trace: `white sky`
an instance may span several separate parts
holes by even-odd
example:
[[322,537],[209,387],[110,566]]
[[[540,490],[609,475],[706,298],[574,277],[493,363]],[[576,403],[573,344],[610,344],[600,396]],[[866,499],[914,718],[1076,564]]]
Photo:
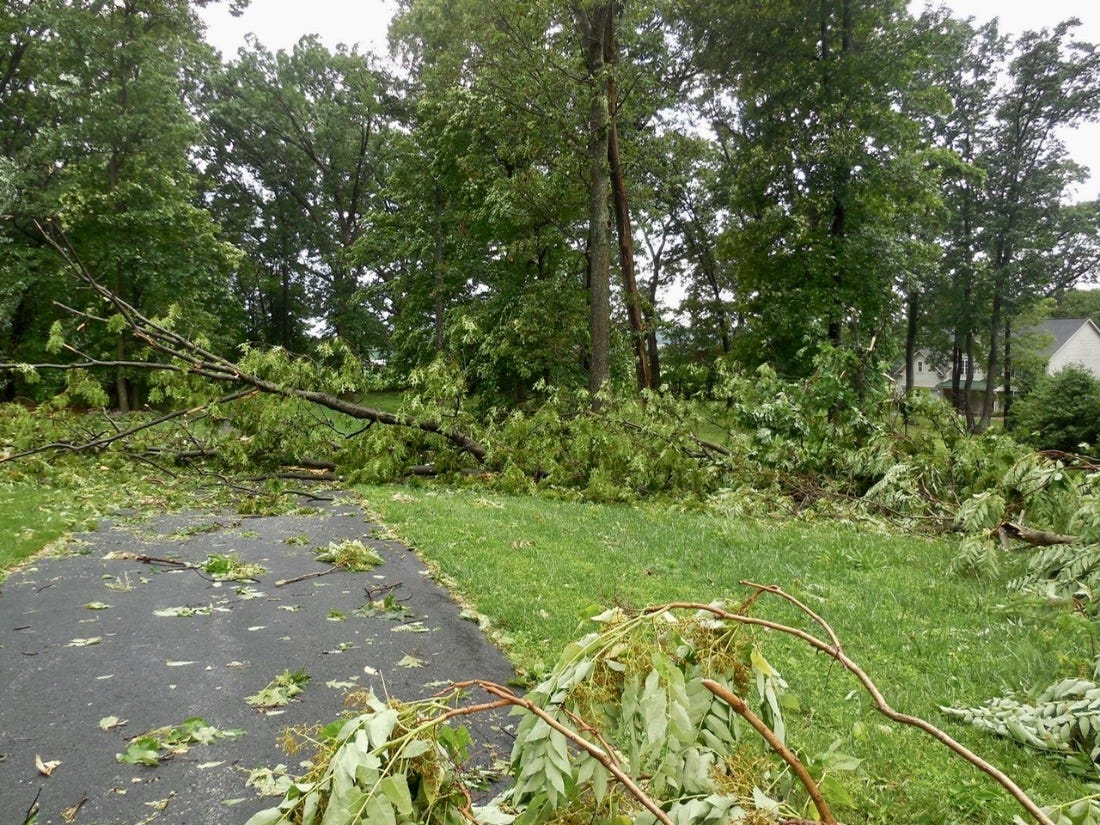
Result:
[[[380,55],[387,53],[386,30],[396,7],[394,0],[253,0],[240,19],[231,17],[225,2],[199,10],[208,27],[208,40],[229,60],[243,44],[245,33],[254,33],[265,46],[274,50],[291,48],[304,34],[318,34],[330,48],[338,43],[359,44],[361,51],[372,51]],[[1095,0],[945,0],[959,17],[973,16],[979,23],[999,16],[1002,31],[1015,34],[1023,30],[1050,27],[1069,17],[1077,17],[1082,23],[1077,36],[1092,42],[1100,42],[1100,3]],[[1073,157],[1093,170],[1091,179],[1075,193],[1079,199],[1100,198],[1100,124],[1090,124],[1064,137]],[[923,0],[912,0],[911,7],[917,13],[924,5]]]

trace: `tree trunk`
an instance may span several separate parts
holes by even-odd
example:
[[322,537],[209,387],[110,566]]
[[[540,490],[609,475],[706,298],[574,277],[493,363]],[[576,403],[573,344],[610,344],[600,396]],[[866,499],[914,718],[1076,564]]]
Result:
[[573,6],[589,77],[593,82],[588,124],[589,186],[588,276],[590,349],[589,358],[589,389],[595,397],[610,378],[610,317],[608,188],[609,182],[608,162],[610,117],[608,79],[605,62],[605,40],[613,7],[608,3],[599,3],[589,7]]
[[[916,343],[917,321],[920,317],[921,305],[921,295],[914,290],[905,295],[906,310],[905,327],[905,400],[912,398],[915,389],[916,379],[914,372],[914,362],[916,358]],[[905,426],[909,427],[909,403],[902,404],[902,418],[905,422]]]
[[621,266],[627,310],[637,362],[638,389],[650,389],[655,386],[646,352],[646,336],[640,297],[637,287],[632,231],[628,198],[620,150],[617,113],[618,99],[613,68],[617,60],[617,44],[614,28],[614,15],[609,13],[606,24],[604,61],[607,68],[607,89],[609,121],[608,138],[608,157],[614,203]]
[[965,335],[965,350],[963,354],[965,361],[965,375],[963,401],[969,431],[974,432],[976,428],[975,416],[970,401],[974,375],[974,348],[973,333],[968,329]]
[[995,391],[995,378],[1000,361],[998,346],[998,337],[1000,333],[1002,306],[1002,299],[999,289],[993,298],[990,331],[989,353],[985,372],[986,378],[986,387],[983,399],[981,416],[975,429],[977,433],[985,432],[991,424]]
[[1010,415],[1012,404],[1012,385],[1013,369],[1011,343],[1012,324],[1010,319],[1006,317],[1004,324],[1003,391],[1003,406],[1002,411],[1004,426],[1006,430],[1011,428]]
[[[844,269],[842,250],[847,234],[847,200],[851,170],[842,157],[831,163],[831,217],[828,231],[831,245],[832,261],[831,286],[833,294],[827,305],[827,339],[832,346],[839,348],[843,342],[843,324],[846,311]],[[834,94],[834,80],[832,70],[834,25],[828,0],[818,0],[819,45],[822,70],[821,79],[821,96],[824,106],[846,108],[846,102],[842,96]],[[842,0],[840,27],[841,40],[838,61],[842,67],[854,48],[854,13],[850,0]]]
[[433,296],[434,326],[434,345],[437,353],[443,353],[445,337],[443,268],[444,264],[444,241],[442,217],[443,213],[443,195],[440,188],[436,186],[433,215],[434,231],[433,264],[434,285]]
[[647,238],[653,270],[645,294],[645,303],[642,307],[645,323],[645,335],[651,385],[655,390],[661,386],[659,347],[656,330],[656,310],[657,296],[663,259],[664,240],[659,248],[655,249]]

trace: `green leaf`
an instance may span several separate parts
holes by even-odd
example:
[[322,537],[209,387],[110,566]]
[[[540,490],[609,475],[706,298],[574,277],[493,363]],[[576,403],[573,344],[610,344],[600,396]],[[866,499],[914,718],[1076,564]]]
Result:
[[399,814],[406,816],[410,816],[414,813],[414,809],[406,776],[402,774],[391,774],[383,779],[380,785],[380,790],[393,805]]
[[393,708],[387,708],[380,712],[373,714],[367,723],[366,728],[370,743],[373,748],[380,748],[388,742],[394,728],[398,721],[398,712]]

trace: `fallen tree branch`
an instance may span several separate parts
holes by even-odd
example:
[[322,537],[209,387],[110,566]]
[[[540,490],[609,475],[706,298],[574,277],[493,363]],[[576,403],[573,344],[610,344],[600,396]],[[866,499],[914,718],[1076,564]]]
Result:
[[287,579],[282,579],[275,582],[275,587],[281,587],[286,585],[316,578],[331,574],[346,569],[339,564],[325,570],[312,572]]
[[[104,556],[104,560],[131,560],[147,564],[159,565],[179,570],[187,570],[194,572],[206,581],[215,582],[220,579],[208,575],[202,565],[170,558],[160,557],[124,551],[113,551]],[[259,582],[258,578],[241,576],[234,579],[238,581]]]
[[[197,343],[149,318],[97,280],[56,227],[47,228],[39,224],[38,228],[47,242],[63,260],[70,273],[110,305],[125,322],[134,337],[154,350],[180,363],[174,364],[135,362],[132,366],[144,369],[166,369],[200,376],[215,381],[241,385],[262,392],[287,398],[297,398],[360,420],[422,431],[444,439],[482,464],[487,459],[487,449],[474,438],[441,422],[387,412],[346,400],[330,393],[288,386],[248,373],[240,365],[206,349]],[[11,365],[8,369],[26,369],[29,365]],[[66,308],[79,317],[87,315],[72,308]],[[102,322],[106,320],[95,315],[91,320]],[[96,367],[95,360],[84,358]]]
[[[125,430],[116,430],[112,436],[96,437],[91,440],[78,444],[67,442],[54,442],[5,457],[0,457],[0,464],[48,451],[76,453],[103,449],[118,441],[123,440],[142,431],[150,429],[172,420],[198,413],[214,406],[232,402],[255,395],[257,391],[253,389],[247,389],[229,394],[194,408],[174,411]],[[0,371],[5,366],[0,364]]]
[[836,825],[836,821],[818,786],[801,761],[756,714],[751,711],[742,699],[720,684],[710,679],[703,679],[702,684],[713,694],[731,707],[750,724],[753,728],[791,768],[809,795],[820,816],[820,821],[829,825]]
[[1005,521],[994,530],[992,536],[999,537],[1003,548],[1008,549],[1010,540],[1018,540],[1033,546],[1046,546],[1072,544],[1079,541],[1079,537],[1038,530],[1011,522]]
[[687,610],[708,612],[723,620],[766,628],[796,638],[837,661],[859,681],[870,696],[878,711],[892,721],[919,729],[989,776],[1005,790],[1041,825],[1055,825],[1052,819],[1005,773],[977,755],[942,730],[923,719],[899,712],[890,706],[881,692],[865,671],[844,652],[837,641],[837,636],[828,623],[800,601],[777,586],[741,581],[743,585],[786,600],[812,619],[824,629],[830,641],[826,641],[802,629],[770,620],[728,611],[714,605],[685,602],[675,602],[647,609],[647,614],[671,610]]

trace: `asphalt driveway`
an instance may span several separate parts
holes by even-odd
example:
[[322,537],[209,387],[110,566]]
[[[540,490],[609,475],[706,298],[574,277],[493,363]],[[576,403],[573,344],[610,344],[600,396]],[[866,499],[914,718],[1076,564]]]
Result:
[[[251,770],[283,763],[295,768],[301,756],[287,756],[276,743],[287,727],[326,723],[340,717],[349,688],[372,689],[377,696],[413,699],[435,693],[443,683],[475,677],[506,683],[513,673],[509,663],[435,581],[417,555],[399,544],[376,538],[377,529],[350,500],[314,503],[315,513],[257,517],[193,513],[111,524],[79,537],[70,555],[40,558],[0,586],[0,822],[20,824],[37,799],[39,824],[134,825],[147,822],[211,825],[240,822],[277,801],[245,785]],[[198,716],[219,730],[243,729],[246,734],[198,745],[153,767],[118,762],[132,736]],[[361,541],[381,554],[385,563],[366,572],[337,572],[277,586],[275,582],[329,569],[314,558],[319,548],[349,539]],[[267,568],[254,582],[217,582],[198,570],[140,560],[142,556],[200,564],[216,553]],[[244,701],[287,670],[310,674],[304,692],[287,706],[265,714]],[[478,716],[469,720],[482,764],[507,757],[510,746],[509,718]],[[363,608],[388,592],[404,610],[372,613]]]

